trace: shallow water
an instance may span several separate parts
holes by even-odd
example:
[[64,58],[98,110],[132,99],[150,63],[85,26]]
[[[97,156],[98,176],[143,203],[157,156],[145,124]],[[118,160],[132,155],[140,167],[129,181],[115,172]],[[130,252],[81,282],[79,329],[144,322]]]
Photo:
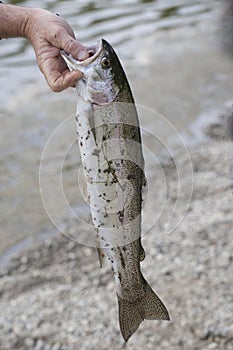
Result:
[[[131,0],[126,1],[120,0],[114,1],[104,0],[100,2],[98,1],[75,0],[61,1],[52,0],[32,1],[9,1],[9,3],[34,7],[42,7],[50,10],[54,13],[58,13],[67,20],[74,30],[78,39],[84,43],[96,42],[97,38],[103,37],[110,41],[118,51],[123,60],[134,58],[134,53],[126,48],[134,38],[138,39],[138,43],[157,31],[166,30],[188,25],[189,28],[195,25],[207,17],[211,15],[211,11],[217,7],[220,1],[215,0],[200,0],[196,1],[184,0],[159,0],[155,1]],[[34,53],[28,42],[23,39],[13,39],[1,42],[0,55],[0,72],[1,84],[4,84],[4,91],[1,91],[0,102],[1,104],[10,92],[17,91],[22,83],[28,83],[38,77],[35,67]]]
[[[181,132],[188,132],[188,126],[203,110],[208,114],[209,110],[221,109],[225,102],[232,100],[233,78],[233,63],[222,51],[218,36],[220,21],[220,1],[214,0],[191,1],[185,0],[129,1],[59,1],[45,0],[17,2],[26,6],[43,7],[61,15],[71,24],[79,40],[85,43],[93,43],[100,37],[104,37],[113,44],[123,63],[138,103],[156,110],[163,115]],[[75,107],[75,92],[71,90],[60,94],[54,94],[48,88],[35,63],[33,50],[25,39],[9,39],[0,41],[0,116],[1,120],[0,183],[0,209],[1,215],[0,252],[23,238],[42,232],[52,231],[54,227],[48,217],[41,200],[39,184],[39,168],[43,149],[50,135],[61,122],[74,113]],[[43,173],[43,188],[47,194],[46,205],[53,213],[56,222],[65,220],[68,216],[60,202],[56,188],[61,173],[64,192],[71,209],[83,205],[77,183],[77,170],[80,163],[78,153],[75,144],[75,127],[72,117],[52,140],[52,146],[44,164]],[[171,131],[156,112],[152,118],[144,112],[140,116],[143,127],[150,130],[152,134],[161,136],[164,141],[171,135]],[[152,151],[157,155],[159,148]],[[64,159],[64,167],[60,169]],[[150,141],[146,132],[145,137]]]

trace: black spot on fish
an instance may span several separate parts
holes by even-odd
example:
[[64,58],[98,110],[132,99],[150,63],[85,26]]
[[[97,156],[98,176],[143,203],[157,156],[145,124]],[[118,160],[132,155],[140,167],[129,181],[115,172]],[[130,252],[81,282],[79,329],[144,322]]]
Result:
[[120,283],[122,283],[122,276],[120,272],[119,271],[118,276]]
[[94,152],[93,150],[92,155],[98,156],[100,152],[100,150],[98,149],[94,149]]
[[118,211],[117,214],[120,222],[122,223],[124,218],[124,210],[120,211]]
[[118,182],[117,178],[113,178],[110,183],[111,184],[118,183]]

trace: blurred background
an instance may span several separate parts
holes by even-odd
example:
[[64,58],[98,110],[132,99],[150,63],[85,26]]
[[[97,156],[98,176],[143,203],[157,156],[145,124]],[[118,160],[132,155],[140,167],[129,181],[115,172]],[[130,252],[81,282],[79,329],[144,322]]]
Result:
[[[31,1],[7,1],[9,3],[33,7],[43,7],[64,17],[73,28],[79,41],[85,44],[94,43],[99,38],[103,37],[111,43],[119,55],[127,74],[137,103],[153,109],[169,120],[188,142],[199,135],[192,123],[196,120],[208,120],[211,111],[221,111],[224,105],[232,102],[233,80],[233,60],[222,45],[227,21],[222,21],[225,11],[220,0],[107,0],[98,1],[78,0],[63,1],[49,0]],[[1,126],[0,149],[0,255],[22,239],[43,233],[48,234],[54,232],[54,227],[48,217],[41,200],[39,186],[39,168],[42,152],[50,135],[61,122],[74,113],[76,101],[74,89],[58,94],[51,92],[47,86],[36,64],[33,50],[27,40],[19,38],[0,41],[0,120]],[[56,161],[64,158],[64,154],[72,134],[75,139],[75,125],[73,120],[54,141],[53,153],[46,161],[46,181],[51,203],[58,221],[63,221],[65,215],[53,190],[54,181],[59,171],[60,163]],[[65,157],[62,173],[64,190],[71,207],[79,206],[76,171],[80,161],[77,149],[74,145]],[[140,118],[143,127],[155,134],[162,135],[164,140],[172,136],[171,131],[163,121],[148,117],[143,112]]]

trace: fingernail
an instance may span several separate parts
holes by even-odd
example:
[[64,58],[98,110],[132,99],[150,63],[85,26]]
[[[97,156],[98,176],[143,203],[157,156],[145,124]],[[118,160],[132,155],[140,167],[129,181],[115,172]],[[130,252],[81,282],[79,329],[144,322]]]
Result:
[[88,58],[88,54],[87,51],[82,50],[78,52],[78,58],[77,56],[78,60],[80,60],[81,61],[87,58]]

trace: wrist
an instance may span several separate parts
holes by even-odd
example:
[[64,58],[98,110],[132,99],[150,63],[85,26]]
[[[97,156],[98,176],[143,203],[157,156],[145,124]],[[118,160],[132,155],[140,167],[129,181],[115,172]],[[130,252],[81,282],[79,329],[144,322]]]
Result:
[[27,36],[27,29],[29,21],[33,13],[33,9],[2,3],[1,2],[0,13],[0,37],[2,38],[19,37],[23,37]]

